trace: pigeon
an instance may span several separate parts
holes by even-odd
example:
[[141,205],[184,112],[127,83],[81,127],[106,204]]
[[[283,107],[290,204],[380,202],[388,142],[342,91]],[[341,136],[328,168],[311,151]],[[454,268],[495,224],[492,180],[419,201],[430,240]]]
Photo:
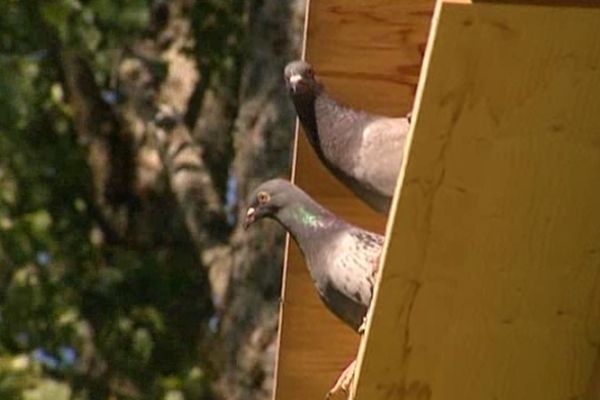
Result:
[[331,172],[356,195],[376,211],[387,214],[392,199],[403,158],[403,152],[410,123],[410,117],[391,118],[372,114],[343,105],[328,95],[322,83],[317,80],[310,64],[303,61],[294,61],[287,65],[284,72],[285,82],[306,136],[320,159]]
[[[298,187],[284,179],[273,179],[261,184],[251,195],[244,223],[246,229],[256,221],[263,218],[271,218],[280,223],[290,234],[302,251],[312,279],[320,298],[331,312],[358,333],[362,333],[373,294],[373,290],[380,256],[384,240],[383,236],[359,228],[343,220],[319,204]],[[349,365],[328,394],[328,398],[339,390],[347,391],[353,376],[355,361]]]
[[383,245],[383,236],[361,229],[346,222],[320,205],[298,187],[283,179],[273,179],[262,184],[252,193],[244,223],[246,228],[259,219],[267,217],[276,220],[289,232],[300,248],[306,260],[309,271],[318,293],[325,305],[339,318],[357,332],[362,324],[371,300],[378,261]]

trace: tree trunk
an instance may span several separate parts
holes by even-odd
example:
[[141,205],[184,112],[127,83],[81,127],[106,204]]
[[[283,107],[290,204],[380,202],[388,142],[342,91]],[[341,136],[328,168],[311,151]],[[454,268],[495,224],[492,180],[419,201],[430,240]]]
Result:
[[86,59],[76,54],[64,54],[62,67],[75,117],[78,138],[87,149],[94,190],[90,206],[98,210],[98,223],[102,228],[99,240],[126,243],[142,248],[190,242],[196,255],[193,268],[203,269],[211,292],[195,294],[213,302],[216,312],[211,318],[211,332],[204,332],[204,326],[198,327],[206,341],[199,347],[199,358],[211,360],[216,377],[214,388],[218,396],[229,399],[267,399],[272,387],[284,235],[274,224],[261,224],[249,232],[242,231],[240,218],[248,193],[262,181],[275,176],[288,177],[295,116],[283,85],[283,68],[287,62],[299,56],[304,8],[304,0],[233,0],[229,2],[238,28],[224,34],[222,59],[212,62],[201,52],[204,47],[202,25],[209,17],[193,14],[200,7],[190,0],[154,1],[153,23],[146,36],[133,42],[118,58],[115,76],[121,101],[111,104],[103,98]]

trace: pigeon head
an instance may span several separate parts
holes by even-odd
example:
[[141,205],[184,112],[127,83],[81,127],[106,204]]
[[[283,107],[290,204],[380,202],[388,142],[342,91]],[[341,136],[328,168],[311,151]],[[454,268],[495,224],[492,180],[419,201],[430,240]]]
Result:
[[266,217],[277,219],[277,214],[283,209],[293,202],[299,191],[294,185],[287,181],[282,179],[274,179],[263,183],[254,190],[249,199],[249,206],[246,213],[244,224],[245,230],[256,221]]
[[294,95],[315,95],[321,92],[323,88],[316,78],[311,65],[304,61],[293,61],[287,65],[284,71],[284,76],[287,89]]
[[315,201],[299,188],[287,180],[279,179],[275,179],[265,182],[255,189],[250,196],[243,226],[246,229],[255,222],[263,218],[271,218],[277,221],[293,234],[298,234],[302,231],[307,231],[319,228],[335,220],[334,216]]

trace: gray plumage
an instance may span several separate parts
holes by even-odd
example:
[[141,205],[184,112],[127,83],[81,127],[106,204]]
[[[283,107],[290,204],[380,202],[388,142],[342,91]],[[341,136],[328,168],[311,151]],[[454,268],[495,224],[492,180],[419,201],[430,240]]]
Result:
[[285,180],[275,179],[262,184],[252,193],[244,226],[247,227],[257,220],[266,217],[275,219],[289,232],[300,248],[306,260],[310,274],[320,297],[328,308],[343,321],[357,331],[362,324],[372,298],[375,276],[383,243],[383,236],[359,228],[344,221],[320,205],[299,188]]
[[302,61],[296,61],[287,65],[284,73],[285,81],[299,118],[309,141],[323,163],[334,175],[360,198],[377,211],[386,213],[389,209],[403,157],[403,151],[410,123],[409,118],[392,118],[371,114],[342,105],[327,94],[323,86],[316,78],[310,65]]

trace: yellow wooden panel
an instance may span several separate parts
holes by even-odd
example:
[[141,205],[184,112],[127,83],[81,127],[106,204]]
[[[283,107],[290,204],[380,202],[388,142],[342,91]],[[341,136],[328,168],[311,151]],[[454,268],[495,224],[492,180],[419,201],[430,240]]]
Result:
[[519,400],[600,399],[600,109],[600,8],[553,5],[484,2],[472,4],[439,3],[417,98],[409,157],[401,190],[397,190],[380,284],[376,291],[375,308],[362,350],[355,400],[404,399]]
[[[310,0],[306,30],[305,51],[307,60],[312,63],[318,75],[332,95],[347,104],[374,112],[398,116],[403,115],[411,109],[433,7],[433,0]],[[280,325],[280,344],[276,374],[275,400],[321,399],[344,368],[356,355],[359,337],[328,312],[318,299],[299,251],[295,246],[290,246],[287,258]],[[383,232],[386,218],[371,211],[325,170],[301,133],[297,141],[294,170],[295,182],[320,202],[348,220],[367,229]]]

